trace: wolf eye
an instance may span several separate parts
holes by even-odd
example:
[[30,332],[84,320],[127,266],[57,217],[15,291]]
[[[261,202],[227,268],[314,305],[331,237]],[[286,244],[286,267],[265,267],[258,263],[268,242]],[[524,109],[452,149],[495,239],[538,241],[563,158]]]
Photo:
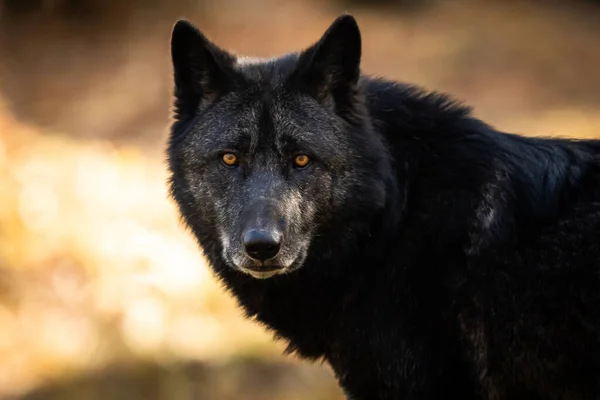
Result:
[[235,154],[231,153],[226,153],[222,156],[222,160],[225,165],[229,167],[232,167],[237,165],[238,163],[238,158]]
[[309,164],[310,160],[310,158],[306,155],[299,155],[294,158],[294,163],[295,167],[299,168],[303,168],[307,166]]

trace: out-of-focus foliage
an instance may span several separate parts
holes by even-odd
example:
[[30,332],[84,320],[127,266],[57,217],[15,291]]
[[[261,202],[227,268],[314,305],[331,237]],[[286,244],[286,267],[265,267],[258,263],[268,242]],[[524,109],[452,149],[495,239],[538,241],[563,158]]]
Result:
[[340,400],[344,398],[333,381],[331,375],[305,365],[297,365],[286,362],[269,362],[253,359],[238,359],[223,363],[189,362],[185,364],[158,365],[153,363],[121,365],[106,368],[102,371],[82,376],[41,387],[24,397],[23,400],[106,400],[193,400],[198,399],[233,400]]
[[275,343],[262,327],[244,318],[234,302],[213,278],[191,236],[182,227],[166,191],[163,147],[169,120],[171,77],[168,42],[174,19],[187,16],[220,45],[247,55],[270,56],[301,48],[315,41],[342,10],[354,12],[363,31],[364,71],[448,91],[475,107],[477,115],[505,130],[534,135],[571,135],[579,137],[600,137],[600,51],[600,10],[586,1],[426,1],[415,7],[366,6],[342,1],[214,0],[141,1],[3,0],[0,12],[0,328],[0,398],[11,395],[28,399],[311,399],[335,400],[342,398],[329,369],[282,356],[283,343]]

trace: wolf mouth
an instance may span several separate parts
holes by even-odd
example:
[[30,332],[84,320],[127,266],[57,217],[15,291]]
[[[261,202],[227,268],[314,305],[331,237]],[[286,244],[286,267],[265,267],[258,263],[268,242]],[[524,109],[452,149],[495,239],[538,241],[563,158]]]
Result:
[[243,267],[242,269],[248,270],[254,272],[268,272],[281,271],[286,269],[285,267],[278,265],[264,265],[264,264],[260,266],[256,266],[252,265]]
[[282,275],[291,273],[297,270],[303,263],[305,259],[305,254],[301,254],[290,263],[280,263],[274,264],[268,261],[263,263],[245,264],[238,264],[234,263],[234,267],[239,271],[252,276],[253,278],[264,279],[272,277],[276,275]]
[[278,275],[284,274],[288,272],[288,270],[284,268],[272,269],[260,269],[240,268],[240,271],[251,276],[256,279],[267,279],[272,277]]

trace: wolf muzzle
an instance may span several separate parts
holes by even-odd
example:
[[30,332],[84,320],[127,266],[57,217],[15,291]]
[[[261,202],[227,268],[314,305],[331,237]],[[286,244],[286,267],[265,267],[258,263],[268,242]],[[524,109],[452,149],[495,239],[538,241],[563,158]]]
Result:
[[244,213],[244,229],[241,240],[246,253],[251,258],[263,263],[268,260],[275,258],[280,252],[283,236],[282,232],[278,225],[277,207],[274,201],[262,199],[254,202]]

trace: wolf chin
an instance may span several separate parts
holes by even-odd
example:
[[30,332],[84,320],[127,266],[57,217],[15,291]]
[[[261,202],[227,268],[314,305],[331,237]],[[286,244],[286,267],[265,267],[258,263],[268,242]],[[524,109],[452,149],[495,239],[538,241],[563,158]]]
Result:
[[342,388],[350,399],[600,399],[600,142],[526,137],[501,132],[472,116],[470,109],[444,94],[428,92],[414,86],[361,74],[361,35],[354,17],[342,14],[328,29],[319,41],[304,50],[268,60],[242,58],[217,46],[187,21],[177,21],[172,33],[171,49],[174,72],[175,113],[168,145],[169,188],[186,225],[191,229],[215,273],[246,312],[288,343],[288,351],[313,360],[322,359],[332,367]]

